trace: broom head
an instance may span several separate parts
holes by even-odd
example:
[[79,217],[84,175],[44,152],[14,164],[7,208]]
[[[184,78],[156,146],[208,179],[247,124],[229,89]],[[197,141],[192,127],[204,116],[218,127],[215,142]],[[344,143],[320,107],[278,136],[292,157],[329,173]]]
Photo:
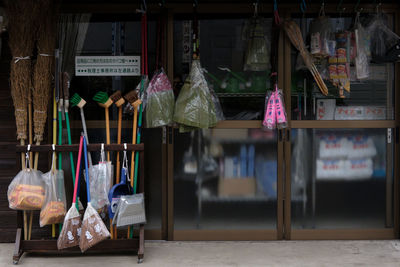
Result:
[[99,92],[97,92],[93,99],[94,100],[102,107],[107,108],[111,106],[113,102],[108,96],[109,95],[105,92],[101,91]]
[[120,90],[119,90],[115,92],[110,96],[110,97],[113,102],[114,102],[117,107],[121,107],[125,102],[125,99],[123,98]]
[[70,98],[70,102],[72,107],[77,106],[80,108],[83,108],[86,103],[87,102],[76,93]]
[[59,250],[79,245],[79,243],[81,232],[81,218],[79,212],[77,211],[75,203],[73,203],[71,207],[67,213],[65,217],[63,226],[57,241],[57,246]]
[[86,250],[104,240],[110,237],[110,233],[96,210],[93,207],[89,201],[85,212],[84,217],[82,224],[82,233],[79,244],[82,252],[86,251]]

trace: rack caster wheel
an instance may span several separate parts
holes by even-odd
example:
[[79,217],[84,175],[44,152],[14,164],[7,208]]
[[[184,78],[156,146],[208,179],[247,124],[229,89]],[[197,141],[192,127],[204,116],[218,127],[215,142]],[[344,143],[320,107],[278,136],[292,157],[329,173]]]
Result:
[[144,257],[138,257],[138,261],[137,262],[138,264],[142,263],[144,259],[142,258]]
[[17,260],[13,260],[13,265],[18,265],[19,261]]

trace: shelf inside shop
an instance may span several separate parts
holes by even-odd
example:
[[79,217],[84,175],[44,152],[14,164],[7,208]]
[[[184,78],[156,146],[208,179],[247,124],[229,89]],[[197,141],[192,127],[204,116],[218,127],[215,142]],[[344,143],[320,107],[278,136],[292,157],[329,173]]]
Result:
[[233,139],[231,140],[216,138],[212,140],[213,142],[223,144],[238,144],[236,143],[245,144],[276,144],[277,141],[276,138],[261,139],[257,140],[253,139]]
[[[202,202],[262,202],[275,201],[277,200],[276,196],[270,197],[265,195],[261,195],[257,196],[258,195],[254,196],[202,196],[201,198]],[[303,197],[292,197],[291,200],[296,202],[303,201]]]
[[265,94],[267,93],[254,93],[248,92],[250,93],[216,93],[217,96],[221,98],[225,98],[242,97],[265,97]]

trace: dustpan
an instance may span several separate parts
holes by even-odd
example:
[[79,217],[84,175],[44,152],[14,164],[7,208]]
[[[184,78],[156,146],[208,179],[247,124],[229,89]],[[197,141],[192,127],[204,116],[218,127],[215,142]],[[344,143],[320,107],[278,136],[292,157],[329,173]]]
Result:
[[91,247],[110,237],[110,233],[95,208],[91,205],[90,190],[90,178],[88,172],[88,164],[87,147],[85,137],[83,137],[83,142],[85,165],[85,171],[87,179],[86,183],[87,187],[87,199],[88,201],[87,206],[82,223],[82,233],[79,244],[82,252],[84,252]]
[[76,206],[77,194],[78,187],[79,181],[79,177],[83,142],[83,138],[81,135],[79,148],[77,166],[76,164],[75,183],[72,204],[64,219],[63,226],[57,241],[57,245],[58,249],[64,249],[69,247],[73,247],[79,244],[79,241],[81,233],[81,218]]
[[109,210],[109,216],[112,220],[113,218],[118,206],[118,204],[120,197],[124,195],[128,195],[132,194],[132,190],[131,186],[127,183],[128,169],[125,164],[127,164],[126,150],[125,152],[124,150],[124,155],[123,166],[121,170],[121,178],[120,180],[121,182],[113,186],[109,192],[109,193],[108,197],[111,204],[108,208]]
[[[129,195],[133,192],[128,192],[128,195],[121,195],[118,202],[114,217],[113,222],[117,227],[120,227],[144,223],[146,222],[145,210],[144,205],[144,193]],[[126,151],[124,151],[124,156],[122,174],[126,176],[121,178],[126,180],[126,178],[128,175],[128,163],[126,155]]]
[[146,219],[144,201],[144,196],[143,192],[138,194],[121,196],[120,201],[119,199],[117,211],[112,224],[116,224],[117,227],[122,227],[131,225],[140,224],[146,223]]

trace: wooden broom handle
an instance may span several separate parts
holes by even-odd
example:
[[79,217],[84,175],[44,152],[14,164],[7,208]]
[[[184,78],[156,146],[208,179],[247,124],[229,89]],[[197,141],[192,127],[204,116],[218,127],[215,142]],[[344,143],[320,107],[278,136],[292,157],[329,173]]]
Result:
[[[117,144],[121,144],[121,138],[122,120],[122,107],[121,105],[118,109],[118,125],[117,140]],[[116,169],[116,183],[119,183],[120,181],[120,152],[117,152]]]
[[[109,111],[108,106],[106,109],[105,107],[105,112],[106,128],[106,138],[107,144],[110,144],[110,132],[109,115]],[[107,151],[107,161],[110,161],[110,153],[111,152]]]

